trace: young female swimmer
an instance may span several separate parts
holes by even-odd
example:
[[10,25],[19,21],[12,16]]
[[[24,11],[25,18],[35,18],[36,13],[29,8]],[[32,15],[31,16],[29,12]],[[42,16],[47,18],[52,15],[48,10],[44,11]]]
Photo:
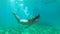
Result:
[[31,18],[26,20],[27,19],[20,19],[18,15],[14,12],[13,13],[13,14],[19,23],[26,24],[30,24],[28,27],[34,23],[36,21],[37,21],[38,18],[39,20],[40,14],[37,15]]

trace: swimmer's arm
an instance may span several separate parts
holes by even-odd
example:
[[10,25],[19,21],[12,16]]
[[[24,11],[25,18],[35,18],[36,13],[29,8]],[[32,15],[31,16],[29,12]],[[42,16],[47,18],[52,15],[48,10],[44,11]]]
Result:
[[20,19],[18,15],[15,14],[17,13],[13,13],[13,14],[19,23],[21,22],[24,23],[30,22],[28,20]]
[[19,23],[20,21],[20,19],[18,15],[15,14],[17,13],[13,13],[13,14],[17,20]]

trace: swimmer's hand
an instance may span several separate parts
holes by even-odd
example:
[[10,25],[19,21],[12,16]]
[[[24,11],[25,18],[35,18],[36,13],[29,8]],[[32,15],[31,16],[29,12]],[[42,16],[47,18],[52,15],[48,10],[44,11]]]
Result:
[[16,15],[16,12],[13,12],[13,15]]

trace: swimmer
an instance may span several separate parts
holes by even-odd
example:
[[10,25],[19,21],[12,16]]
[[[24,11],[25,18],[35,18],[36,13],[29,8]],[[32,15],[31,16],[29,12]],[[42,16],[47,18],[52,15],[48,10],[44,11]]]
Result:
[[40,14],[37,15],[31,18],[26,20],[27,19],[21,19],[14,11],[13,14],[19,23],[26,24],[32,24],[36,21],[37,21],[38,18],[39,20]]

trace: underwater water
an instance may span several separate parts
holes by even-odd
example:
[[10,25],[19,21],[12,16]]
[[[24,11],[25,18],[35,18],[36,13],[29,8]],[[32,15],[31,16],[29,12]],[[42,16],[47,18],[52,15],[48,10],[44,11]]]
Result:
[[[0,0],[0,34],[60,34],[60,0]],[[12,12],[16,12],[18,16],[19,15],[22,19],[26,19],[27,17],[27,19],[34,16],[39,13],[40,15],[40,19],[39,19],[37,23],[36,21],[36,23],[31,25],[31,26],[28,27],[30,28],[25,28],[25,25],[24,25],[20,23],[18,23],[18,22],[12,13]]]

